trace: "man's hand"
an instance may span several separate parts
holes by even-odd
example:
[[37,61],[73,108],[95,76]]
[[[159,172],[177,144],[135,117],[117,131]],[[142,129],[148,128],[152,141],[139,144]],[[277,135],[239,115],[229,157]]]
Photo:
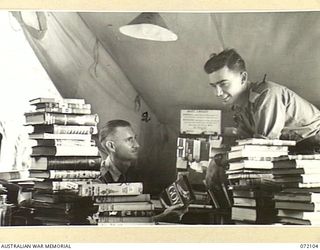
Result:
[[217,186],[222,186],[220,185],[226,182],[226,177],[225,170],[223,166],[218,166],[213,158],[209,164],[206,174],[205,180],[208,188],[211,189],[215,188]]
[[160,201],[161,203],[165,208],[165,209],[162,213],[155,216],[154,215],[154,220],[157,221],[165,220],[171,218],[176,218],[180,221],[185,213],[188,211],[188,208],[182,204],[178,204],[170,206],[166,204],[164,200],[160,197]]

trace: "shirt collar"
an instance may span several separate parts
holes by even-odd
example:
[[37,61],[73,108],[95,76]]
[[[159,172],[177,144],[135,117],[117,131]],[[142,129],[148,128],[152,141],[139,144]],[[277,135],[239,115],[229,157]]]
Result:
[[248,86],[246,90],[243,94],[243,95],[236,103],[232,105],[231,110],[237,112],[237,111],[239,112],[245,108],[248,104],[248,100],[250,102],[252,102],[253,99],[256,99],[255,92],[253,92],[253,88],[257,83],[248,82]]
[[119,180],[122,174],[119,169],[115,166],[113,162],[111,160],[109,155],[107,158],[107,159],[102,162],[101,167],[101,174],[104,175],[108,172],[109,172],[113,180],[116,182]]

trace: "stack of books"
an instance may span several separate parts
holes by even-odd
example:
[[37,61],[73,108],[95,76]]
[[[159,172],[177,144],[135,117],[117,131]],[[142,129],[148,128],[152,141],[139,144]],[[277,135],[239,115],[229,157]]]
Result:
[[295,146],[295,141],[275,140],[252,138],[238,141],[236,146],[232,147],[230,152],[228,153],[229,167],[226,172],[230,183],[230,187],[233,197],[233,205],[231,211],[231,219],[237,224],[270,224],[274,222],[276,212],[273,197],[275,193],[280,191],[285,181],[282,177],[274,173],[274,167],[273,160],[289,156],[288,155],[289,146]]
[[286,224],[309,225],[320,225],[320,171],[319,167],[320,161],[320,154],[314,154],[312,155],[289,155],[287,159],[275,162],[275,169],[280,170],[285,173],[291,173],[293,176],[291,182],[280,192],[274,196],[275,203],[275,207],[277,210],[277,218],[279,223]]
[[86,104],[84,99],[63,99],[59,100],[51,98],[38,98],[30,101],[30,104],[35,107],[35,111],[31,112],[25,113],[26,125],[31,125],[33,128],[33,132],[29,134],[29,139],[34,140],[36,144],[32,147],[31,160],[31,166],[29,170],[29,177],[36,179],[31,201],[29,207],[34,209],[33,213],[35,218],[43,225],[72,224],[87,224],[86,217],[92,213],[92,204],[88,202],[88,198],[82,198],[78,193],[79,186],[97,178],[100,173],[100,165],[101,161],[98,150],[92,137],[92,135],[97,133],[98,116],[95,114],[91,114],[91,108],[90,104]]
[[128,224],[154,224],[153,218],[154,214],[154,205],[151,201],[150,194],[143,194],[143,184],[140,182],[134,182],[130,183],[116,183],[104,184],[105,187],[100,188],[108,188],[113,191],[104,194],[100,192],[100,195],[93,195],[94,205],[97,209],[97,212],[94,217],[98,226],[111,225]]

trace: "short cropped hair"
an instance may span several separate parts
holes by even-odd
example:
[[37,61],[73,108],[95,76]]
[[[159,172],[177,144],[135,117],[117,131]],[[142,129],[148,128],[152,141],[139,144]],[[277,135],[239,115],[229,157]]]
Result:
[[239,55],[235,49],[226,49],[224,50],[218,54],[212,54],[209,60],[205,63],[204,67],[205,73],[210,74],[226,66],[231,70],[241,72],[246,71],[246,67],[243,58]]
[[122,120],[110,120],[100,129],[99,136],[99,140],[101,144],[107,137],[111,135],[115,132],[116,128],[121,127],[131,127],[131,125],[128,121]]

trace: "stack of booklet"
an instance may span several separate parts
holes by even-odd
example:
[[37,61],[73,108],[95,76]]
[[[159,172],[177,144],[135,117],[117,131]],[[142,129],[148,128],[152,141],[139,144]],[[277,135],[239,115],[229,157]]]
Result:
[[231,218],[237,224],[269,224],[274,222],[276,212],[273,197],[275,193],[280,191],[282,187],[286,182],[285,178],[290,178],[287,176],[279,175],[274,170],[274,166],[273,161],[288,156],[289,146],[294,146],[296,141],[274,140],[251,138],[252,139],[238,140],[236,146],[232,147],[230,152],[228,153],[229,167],[226,172],[231,185],[230,186],[233,196],[233,205],[231,211]]
[[314,225],[320,225],[320,167],[319,169],[320,161],[320,154],[312,154],[310,155],[289,155],[287,159],[275,162],[275,167],[285,173],[290,173],[292,176],[290,185],[274,196],[275,203],[275,207],[277,210],[277,216],[278,222],[285,224]]
[[119,183],[103,184],[106,186],[110,186],[122,188],[117,192],[109,192],[109,194],[102,195],[98,195],[93,197],[94,205],[97,209],[97,213],[95,215],[95,219],[98,226],[112,225],[127,224],[125,223],[134,224],[154,224],[153,218],[154,214],[154,205],[151,201],[150,194],[143,194],[143,184],[139,182],[133,183]]

